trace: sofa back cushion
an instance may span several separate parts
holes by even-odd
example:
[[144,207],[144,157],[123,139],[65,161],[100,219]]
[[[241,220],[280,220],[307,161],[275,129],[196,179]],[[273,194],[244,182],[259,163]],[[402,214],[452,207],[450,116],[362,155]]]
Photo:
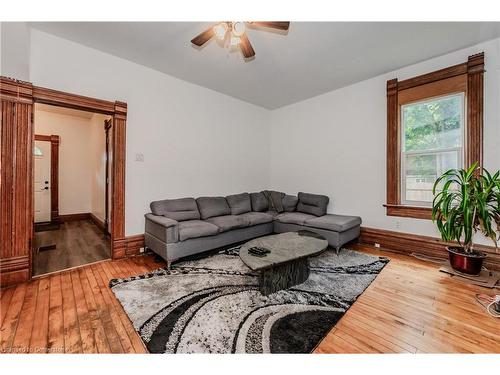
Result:
[[242,193],[238,194],[226,196],[226,200],[230,208],[232,215],[237,215],[249,212],[251,211],[251,201],[249,193]]
[[177,221],[196,220],[200,220],[200,214],[196,202],[194,198],[182,198],[178,199],[170,199],[151,202],[150,206],[151,210],[154,215],[164,216]]
[[298,197],[296,196],[289,195],[285,195],[282,200],[283,208],[285,212],[294,212],[296,209],[298,202]]
[[264,212],[268,210],[269,208],[269,204],[267,199],[263,192],[259,192],[257,193],[250,193],[250,195],[252,211],[259,212]]
[[297,207],[297,211],[317,216],[321,216],[326,214],[328,202],[329,202],[329,198],[327,196],[300,192],[298,194],[298,199],[299,201]]
[[217,216],[230,215],[231,211],[229,205],[224,197],[201,197],[196,199],[196,201],[201,217],[203,220],[208,218]]

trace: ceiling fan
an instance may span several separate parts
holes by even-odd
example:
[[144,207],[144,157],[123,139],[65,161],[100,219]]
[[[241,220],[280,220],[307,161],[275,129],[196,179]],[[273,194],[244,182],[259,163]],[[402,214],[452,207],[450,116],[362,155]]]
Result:
[[255,52],[246,34],[247,27],[260,27],[280,30],[281,31],[287,31],[289,28],[290,22],[283,21],[267,22],[229,22],[225,21],[217,24],[201,33],[190,41],[199,48],[212,38],[215,37],[226,45],[233,47],[239,46],[243,56],[247,59],[255,56]]

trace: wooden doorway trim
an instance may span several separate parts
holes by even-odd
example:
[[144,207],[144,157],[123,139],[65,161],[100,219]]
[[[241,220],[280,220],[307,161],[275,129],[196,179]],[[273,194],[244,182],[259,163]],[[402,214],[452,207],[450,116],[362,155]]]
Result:
[[105,120],[104,124],[105,138],[105,212],[104,229],[104,233],[110,235],[109,228],[109,222],[110,190],[110,181],[109,170],[110,160],[109,156],[110,152],[110,131],[112,128],[112,122],[110,118],[109,120]]
[[1,122],[0,127],[0,250],[0,286],[2,287],[31,279],[32,272],[33,212],[33,165],[32,160],[34,136],[33,129],[33,103],[43,103],[63,107],[84,110],[110,115],[113,119],[112,145],[111,196],[111,251],[113,260],[127,256],[127,241],[125,234],[125,145],[127,110],[127,104],[119,101],[111,102],[36,86],[29,83],[6,77],[0,77]]
[[126,132],[127,104],[119,101],[112,102],[104,100],[83,96],[42,87],[33,86],[33,102],[74,109],[100,113],[112,116],[112,123],[111,142],[112,146],[111,181],[111,224],[108,229],[111,235],[111,252],[113,260],[126,257],[125,220],[125,182]]
[[32,156],[33,152],[31,147],[33,138],[31,118],[33,105],[32,88],[31,83],[0,77],[1,120],[0,125],[0,264],[0,287],[28,280],[31,276],[32,255],[31,248],[33,229],[33,202],[31,198],[33,194]]
[[41,135],[35,134],[34,138],[36,142],[37,141],[47,141],[51,143],[51,180],[50,184],[51,192],[51,223],[59,223],[59,208],[58,204],[59,188],[59,151],[60,137],[57,135]]

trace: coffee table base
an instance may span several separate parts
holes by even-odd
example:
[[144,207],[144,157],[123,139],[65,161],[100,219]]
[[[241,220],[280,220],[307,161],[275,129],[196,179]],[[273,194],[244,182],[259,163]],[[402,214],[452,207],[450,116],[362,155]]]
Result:
[[259,285],[261,293],[266,296],[270,294],[305,282],[309,276],[309,267],[307,258],[301,258],[272,267],[261,271],[259,281]]

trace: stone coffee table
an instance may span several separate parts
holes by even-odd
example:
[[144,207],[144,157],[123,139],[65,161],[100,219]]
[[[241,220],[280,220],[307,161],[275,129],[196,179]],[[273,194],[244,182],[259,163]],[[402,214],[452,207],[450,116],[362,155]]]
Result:
[[[318,234],[308,231],[300,231],[277,234],[263,237],[252,240],[243,245],[240,249],[239,255],[241,259],[250,269],[260,273],[259,284],[261,294],[266,295],[300,284],[307,280],[309,273],[308,257],[316,255],[325,250],[328,246],[328,241]],[[264,257],[254,256],[247,251],[253,247],[262,247],[272,251]]]

